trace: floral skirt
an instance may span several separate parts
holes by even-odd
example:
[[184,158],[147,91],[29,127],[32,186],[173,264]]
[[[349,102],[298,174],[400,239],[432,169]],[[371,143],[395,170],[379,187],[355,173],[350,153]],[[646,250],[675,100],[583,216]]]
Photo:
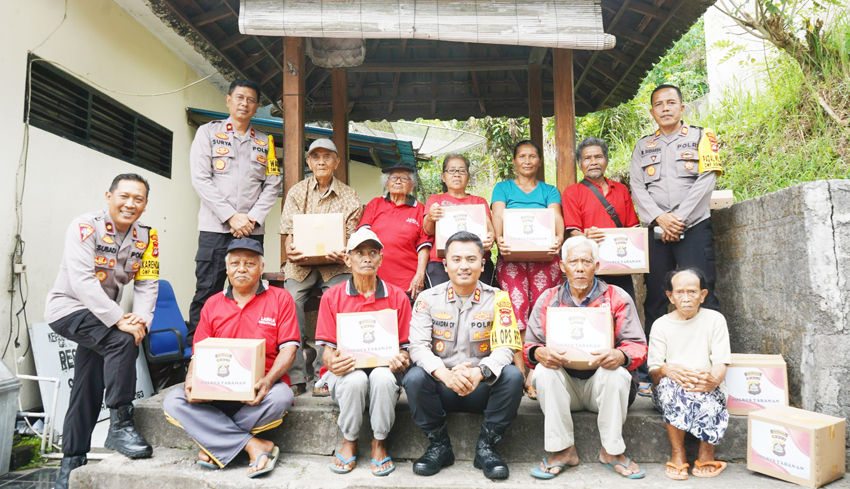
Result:
[[659,384],[653,386],[652,393],[653,402],[656,409],[662,413],[665,422],[679,429],[690,433],[701,441],[717,445],[724,435],[728,425],[729,414],[726,408],[726,395],[718,388],[708,393],[694,392],[688,392],[680,385],[667,377],[663,377]]

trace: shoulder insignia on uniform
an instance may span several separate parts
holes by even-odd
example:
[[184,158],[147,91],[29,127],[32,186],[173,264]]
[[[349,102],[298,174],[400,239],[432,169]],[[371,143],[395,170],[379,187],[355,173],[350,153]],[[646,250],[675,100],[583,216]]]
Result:
[[114,244],[115,242],[113,238],[107,235],[106,235],[102,237],[102,241],[107,244]]
[[268,145],[268,142],[258,139],[254,139],[253,142],[258,145],[264,147]]
[[250,134],[251,138],[255,138],[255,132],[253,128],[253,126],[250,130]]
[[138,241],[134,244],[137,249],[144,250],[147,248],[147,243],[143,241]]
[[425,311],[428,307],[428,305],[424,299],[420,297],[421,298],[418,298],[414,306],[414,312],[419,313],[421,313]]
[[232,123],[227,123],[226,126],[226,131],[229,132],[233,132],[234,129]]
[[661,134],[661,133],[660,129],[657,129],[654,134],[654,135],[656,138],[660,136]]
[[94,228],[90,225],[82,222],[79,226],[80,238],[81,242],[83,242],[94,233]]
[[681,127],[680,134],[683,136],[687,136],[689,131],[689,127],[687,124],[683,124],[682,129]]
[[95,277],[101,282],[102,282],[108,277],[107,272],[106,272],[102,270],[95,273]]
[[476,302],[480,302],[481,294],[481,289],[477,287],[476,288],[473,295],[473,301]]
[[454,300],[454,291],[452,286],[450,285],[447,289],[447,300],[452,301],[450,300]]
[[108,233],[113,234],[115,233],[114,226],[112,222],[107,221],[105,224],[106,230]]
[[138,235],[137,230],[134,226],[132,233],[132,238],[134,239],[138,239]]
[[219,132],[215,134],[216,137],[223,140],[228,140],[229,138],[229,137],[226,133],[220,132]]
[[257,155],[257,161],[261,163],[266,163],[266,157],[262,155]]
[[218,147],[220,148],[216,148],[215,152],[218,154],[223,156],[224,155],[228,154],[230,152],[229,149],[222,147]]
[[434,318],[444,320],[449,320],[453,319],[453,316],[445,312],[440,312],[436,314],[435,313]]
[[98,256],[94,258],[94,263],[101,266],[105,265],[109,262],[108,261],[104,256]]

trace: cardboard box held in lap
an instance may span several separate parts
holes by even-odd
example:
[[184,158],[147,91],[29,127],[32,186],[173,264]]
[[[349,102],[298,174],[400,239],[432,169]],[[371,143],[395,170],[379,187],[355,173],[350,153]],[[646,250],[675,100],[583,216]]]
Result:
[[844,419],[785,406],[781,406],[750,412],[748,416],[748,436],[747,469],[804,486],[816,488],[843,477],[845,473],[845,431],[846,423]]
[[448,239],[457,232],[466,231],[477,235],[483,242],[486,238],[488,233],[486,207],[482,204],[475,205],[443,206],[444,216],[436,223],[435,236],[435,245],[437,248],[437,256],[441,258],[445,256],[445,245]]
[[613,317],[610,309],[606,307],[549,307],[547,311],[546,334],[546,347],[564,351],[570,362],[565,368],[577,370],[595,370],[599,366],[590,364],[596,357],[591,353],[603,349],[614,348]]
[[503,239],[510,248],[510,254],[500,255],[507,261],[521,262],[526,261],[552,261],[555,257],[549,254],[549,249],[555,242],[555,214],[553,209],[548,208],[544,209],[508,209],[504,210],[503,227]]
[[345,230],[343,214],[339,213],[331,213],[327,214],[302,214],[293,216],[293,239],[296,249],[304,254],[307,259],[297,263],[301,265],[323,265],[333,263],[325,257],[330,251],[343,251],[345,247]]
[[252,401],[256,394],[254,386],[265,374],[265,339],[206,338],[194,345],[192,400],[209,400]]

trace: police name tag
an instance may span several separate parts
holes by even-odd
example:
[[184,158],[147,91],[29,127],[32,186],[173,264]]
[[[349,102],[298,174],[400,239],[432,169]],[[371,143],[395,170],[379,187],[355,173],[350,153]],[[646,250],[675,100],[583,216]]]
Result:
[[399,351],[399,342],[397,316],[397,311],[390,309],[378,311],[351,313],[339,313],[336,320],[337,332],[337,344],[341,356],[351,355],[355,360],[355,368],[360,369],[389,366],[389,360],[397,355]]
[[599,230],[605,234],[605,239],[599,246],[600,266],[597,275],[623,275],[649,272],[648,247],[648,230],[644,228],[608,228]]
[[549,307],[547,311],[546,334],[546,347],[565,353],[570,362],[565,367],[569,369],[580,370],[595,370],[599,366],[590,364],[595,358],[592,353],[600,350],[613,348],[613,317],[609,307]]
[[192,400],[210,400],[253,401],[256,395],[255,384],[265,375],[265,339],[206,338],[194,345]]

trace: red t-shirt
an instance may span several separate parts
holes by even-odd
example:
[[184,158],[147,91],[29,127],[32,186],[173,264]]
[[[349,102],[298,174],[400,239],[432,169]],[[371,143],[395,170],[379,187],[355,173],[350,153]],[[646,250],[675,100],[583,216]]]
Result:
[[367,204],[358,227],[369,226],[381,241],[384,246],[382,264],[380,268],[380,276],[387,277],[386,281],[400,288],[404,291],[408,290],[418,267],[418,251],[425,246],[431,246],[432,241],[422,228],[422,222],[425,207],[410,196],[403,205],[396,205],[387,196],[375,198]]
[[[605,208],[591,190],[579,182],[566,188],[562,196],[562,205],[566,230],[575,229],[583,231],[594,226],[598,228],[615,228],[616,226]],[[602,187],[594,184],[599,191],[614,208],[624,228],[637,226],[640,222],[636,214],[632,199],[625,185],[606,179],[609,187],[608,195],[604,194]]]
[[[424,207],[425,210],[423,216],[427,215],[433,205],[438,203],[441,207],[460,205],[471,205],[482,204],[485,208],[488,219],[491,218],[490,208],[486,199],[480,196],[470,195],[464,198],[456,198],[446,193],[432,195],[428,198]],[[435,262],[440,262],[443,260],[437,257],[437,253],[436,246],[432,246],[430,253],[430,261]],[[485,257],[490,256],[490,250],[485,250]],[[430,236],[433,242],[434,236]]]
[[[194,337],[195,344],[209,337],[219,338],[266,339],[266,351],[265,374],[269,371],[275,361],[280,349],[289,345],[300,345],[300,336],[294,301],[289,293],[283,289],[275,287],[266,287],[261,283],[256,295],[240,310],[230,288],[211,297],[204,305]],[[290,381],[287,373],[280,379],[288,385]]]

